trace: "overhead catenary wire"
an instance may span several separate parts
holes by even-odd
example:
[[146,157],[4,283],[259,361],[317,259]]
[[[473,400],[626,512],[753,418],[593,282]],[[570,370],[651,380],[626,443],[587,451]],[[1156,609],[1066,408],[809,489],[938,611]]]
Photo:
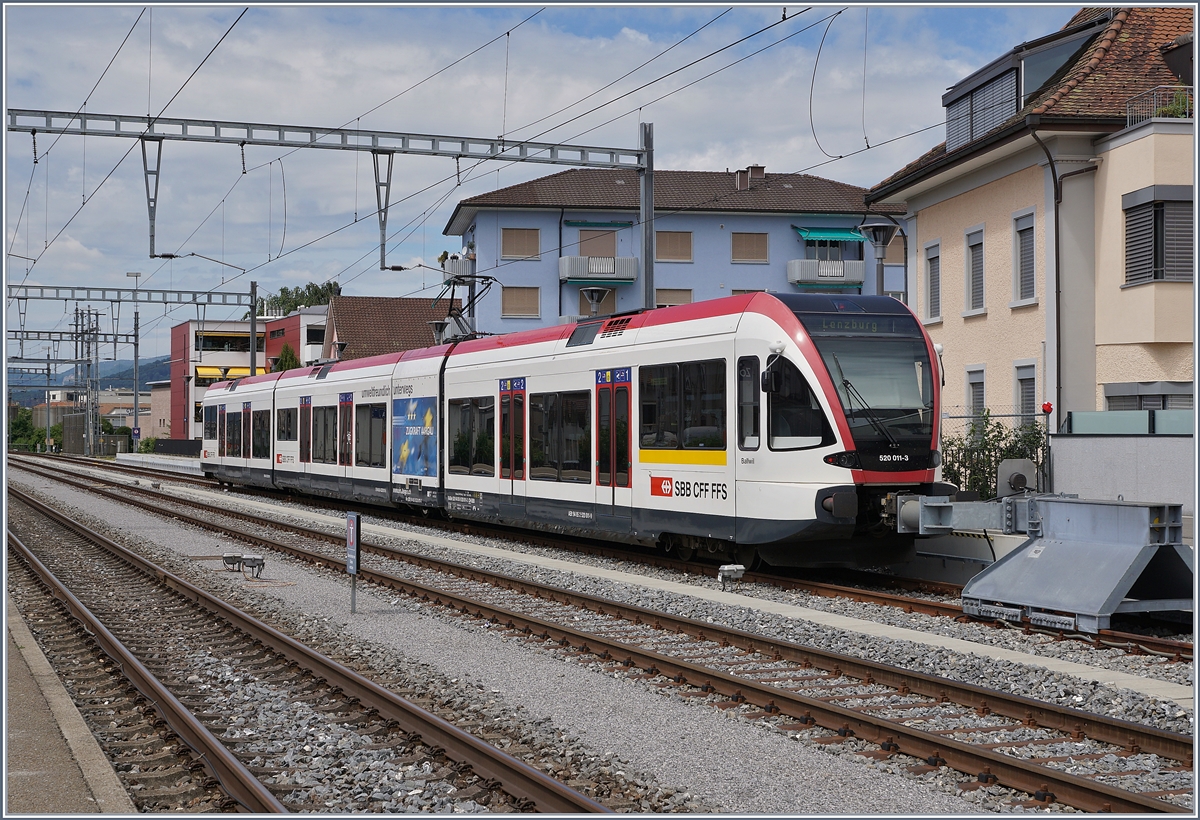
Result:
[[815,58],[811,80],[808,107],[810,126],[813,136],[814,142],[818,148],[826,157],[837,158],[825,151],[821,145],[815,129],[815,124],[813,110],[813,102],[815,87],[815,81],[821,53],[824,42],[835,19],[842,13],[843,9],[831,16],[828,21],[825,31],[822,36]]
[[525,125],[514,128],[514,133],[539,124],[550,118],[558,115],[606,90],[662,57],[695,36],[730,12],[733,8],[727,8],[716,16],[654,56],[624,74],[601,87],[557,110]]
[[[316,242],[320,241],[325,238],[332,235],[337,232],[344,229],[345,228],[340,228],[333,231],[331,231],[325,234],[321,237],[318,237],[302,246],[300,247],[306,247],[310,246]],[[901,135],[901,136],[888,141],[888,142],[892,142],[896,139],[904,138],[905,136],[909,136],[912,134],[919,133],[922,131],[929,130],[929,128],[938,127],[936,126],[941,124],[942,123],[937,123],[937,124],[909,133],[911,134]],[[423,191],[428,190],[433,187],[435,186],[433,185],[429,186],[427,186],[419,191],[415,192],[412,194],[400,200],[396,203],[394,204],[399,204],[399,202],[401,202],[411,198],[412,196],[416,196],[417,195]],[[656,101],[663,99],[664,99],[668,96],[670,96],[670,94],[666,94],[656,100],[646,104],[651,104]],[[281,256],[284,255],[289,255],[295,251],[301,249],[299,248],[288,251],[287,250],[287,254],[282,254],[281,252]],[[821,165],[828,164],[826,163],[819,163],[810,167],[814,167],[812,168],[818,167]],[[696,204],[691,207],[702,207],[703,203],[696,203]],[[679,93],[677,92],[684,90],[682,89],[678,89],[669,93]],[[239,278],[242,275],[240,274],[237,276],[233,277],[232,276],[230,282],[233,279]],[[263,266],[260,265],[250,269],[250,270],[254,270]],[[427,210],[425,216],[426,220],[430,214]],[[641,108],[643,106],[639,106],[638,109],[632,109],[635,111]],[[853,152],[856,154],[861,153],[861,151],[857,151],[859,152]],[[506,164],[511,164],[511,162],[507,161],[506,160]],[[800,171],[798,172],[794,172],[797,173],[802,173],[805,171]],[[218,202],[218,206],[222,205]],[[689,86],[693,84],[695,83],[690,83]],[[811,168],[807,169],[804,170],[811,170]],[[193,237],[195,232],[194,231],[192,235]],[[725,69],[720,69],[717,71],[723,70]],[[708,76],[712,76],[711,74],[709,75],[705,75]],[[422,225],[424,221],[425,220],[422,220]],[[393,239],[395,235],[396,234],[393,234]],[[733,65],[737,63],[734,63],[730,65]],[[587,134],[587,131],[583,132]],[[850,155],[846,155],[849,156],[854,155],[852,154]],[[590,130],[595,130],[593,129],[587,129]],[[702,79],[700,80],[704,79],[706,78],[700,78]],[[578,119],[576,118],[571,118],[574,119]],[[625,116],[627,115],[623,115],[621,116]],[[439,183],[435,183],[435,185],[437,184]],[[350,226],[346,226],[344,227],[348,227]],[[612,120],[608,121],[611,122]],[[712,72],[715,73],[717,72]],[[685,88],[687,87],[686,85]],[[882,143],[885,144],[887,143]]]
[[[49,247],[48,212],[49,186],[49,171],[48,156],[71,122],[83,112],[89,100],[105,77],[133,33],[146,10],[144,7],[135,20],[98,78],[73,116],[62,129],[58,129],[54,139],[41,156],[48,160],[45,167],[46,179],[45,218],[46,222],[45,231],[44,250]],[[26,202],[23,202],[14,230],[13,239],[14,243],[24,217],[30,189],[36,168],[31,173],[26,195]],[[39,156],[37,152],[36,132],[33,137],[33,157],[34,167],[38,164]],[[26,269],[26,278],[22,283],[26,282],[32,266]]]
[[[181,85],[155,118],[150,121],[140,136],[144,136],[154,124],[154,120],[161,116],[171,104],[191,81],[237,24],[247,12],[248,8],[243,10],[203,59]],[[85,196],[83,203],[72,214],[51,240],[47,244],[47,248],[38,255],[37,259],[41,258],[70,225],[90,200]],[[105,176],[92,192],[93,197],[112,176],[139,143],[136,139],[112,168]],[[36,261],[30,267],[30,271],[38,263]]]
[[[503,33],[498,35],[485,43],[413,84],[365,112],[339,126],[334,130],[347,128],[351,123],[373,113],[446,71],[506,36],[539,15],[546,8],[542,7]],[[296,146],[276,159],[285,157],[314,143],[310,142],[303,145]],[[329,131],[317,131],[314,141],[330,133]],[[263,167],[264,163],[250,169],[254,170]]]

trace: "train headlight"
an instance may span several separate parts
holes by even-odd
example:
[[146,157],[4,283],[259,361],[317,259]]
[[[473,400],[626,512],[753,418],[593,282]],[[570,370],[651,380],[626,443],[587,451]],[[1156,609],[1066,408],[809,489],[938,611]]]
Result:
[[942,461],[941,452],[935,449],[930,453],[930,468],[935,468],[941,465]]
[[857,452],[848,451],[839,453],[831,454],[824,457],[825,463],[849,469],[859,469],[861,465]]

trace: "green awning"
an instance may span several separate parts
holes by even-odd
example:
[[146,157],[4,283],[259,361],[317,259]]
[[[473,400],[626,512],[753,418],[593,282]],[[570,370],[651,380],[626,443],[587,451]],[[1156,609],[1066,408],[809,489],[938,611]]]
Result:
[[815,240],[865,242],[867,238],[855,229],[833,228],[805,228],[792,225],[801,238],[807,240]]

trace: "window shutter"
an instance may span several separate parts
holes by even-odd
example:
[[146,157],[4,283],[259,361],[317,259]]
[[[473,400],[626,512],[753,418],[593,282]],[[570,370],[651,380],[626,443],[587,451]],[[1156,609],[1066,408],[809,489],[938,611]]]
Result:
[[984,308],[984,295],[983,242],[982,233],[977,232],[968,236],[970,271],[970,279],[969,283],[970,293],[970,310],[976,310]]
[[1163,203],[1163,257],[1164,267],[1163,278],[1172,281],[1192,281],[1194,261],[1193,227],[1194,221],[1192,203],[1181,201],[1168,201]]
[[985,409],[984,398],[984,386],[983,382],[975,382],[970,385],[971,403],[971,408],[973,412],[978,413]]
[[1018,288],[1017,298],[1021,300],[1033,299],[1035,295],[1034,265],[1034,220],[1032,215],[1027,215],[1016,220],[1018,255]]
[[732,237],[732,262],[768,262],[768,233],[745,233],[733,232]]
[[586,230],[580,229],[579,234],[579,255],[589,257],[616,257],[616,230]]
[[1109,396],[1107,400],[1107,409],[1110,411],[1115,411],[1138,410],[1138,397],[1135,395],[1127,396]]
[[511,228],[502,228],[502,248],[501,252],[502,258],[538,258],[540,254],[539,241],[540,243],[539,229]]
[[929,318],[936,318],[941,316],[940,301],[940,256],[932,255],[927,259],[928,271],[928,312]]
[[1154,232],[1153,227],[1153,209],[1154,203],[1150,202],[1125,210],[1125,250],[1126,284],[1136,284],[1150,281],[1154,278],[1153,259]]
[[692,303],[692,291],[689,289],[664,289],[660,288],[656,290],[656,305],[662,307]]
[[529,317],[536,318],[540,316],[540,289],[536,287],[507,287],[502,287],[502,315],[506,317]]
[[692,233],[677,231],[656,231],[656,261],[692,261]]
[[1165,396],[1166,402],[1165,409],[1172,410],[1189,410],[1193,409],[1193,396],[1190,394],[1169,394]]

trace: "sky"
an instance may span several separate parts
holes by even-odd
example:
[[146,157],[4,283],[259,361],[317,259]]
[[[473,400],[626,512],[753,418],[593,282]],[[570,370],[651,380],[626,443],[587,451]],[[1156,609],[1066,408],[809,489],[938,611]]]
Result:
[[[943,92],[1013,46],[1062,28],[1078,5],[945,6],[501,5],[404,6],[60,5],[4,5],[5,109],[47,110],[365,129],[636,148],[639,121],[654,123],[656,169],[723,171],[761,163],[769,173],[809,173],[865,187],[873,186],[944,139]],[[371,155],[354,151],[245,147],[197,142],[165,141],[162,152],[154,250],[185,258],[149,259],[148,219],[141,153],[133,138],[36,135],[36,152],[30,133],[5,132],[6,283],[130,288],[136,270],[142,287],[246,292],[252,279],[261,294],[336,278],[349,295],[434,297],[440,288],[437,256],[461,250],[460,239],[441,233],[459,200],[566,169],[544,164],[465,161],[396,155],[388,222],[387,261],[413,270],[381,271]],[[168,355],[170,326],[189,319],[241,318],[241,310],[158,305],[141,308],[141,356]],[[74,304],[29,300],[23,322],[28,330],[69,330]],[[104,329],[132,332],[132,305],[114,312],[103,302]],[[6,326],[22,327],[21,304],[7,299]],[[45,356],[46,345],[25,343],[25,356]]]

